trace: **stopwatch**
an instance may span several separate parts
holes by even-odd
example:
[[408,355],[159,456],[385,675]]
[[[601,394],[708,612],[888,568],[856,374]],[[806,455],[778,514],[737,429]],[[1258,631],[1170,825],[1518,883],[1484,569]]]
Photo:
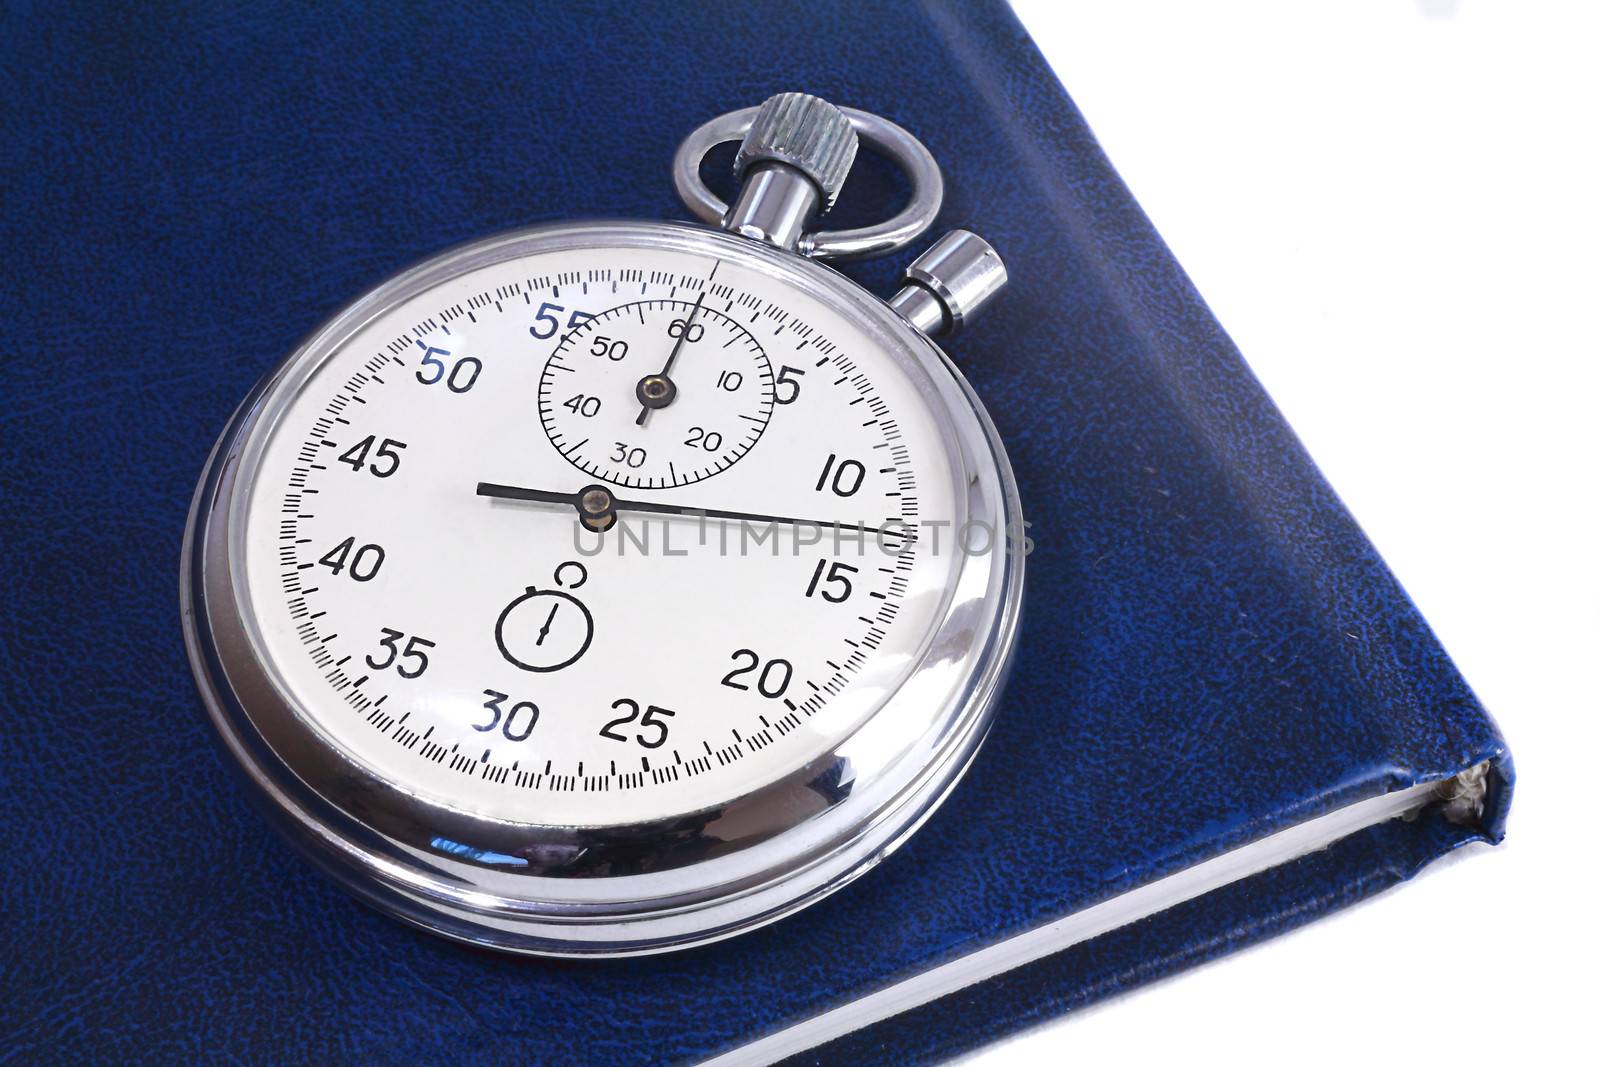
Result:
[[[823,261],[888,253],[919,237],[939,210],[943,180],[925,146],[888,119],[790,92],[710,121],[685,139],[672,165],[678,191],[700,222],[572,221],[496,235],[423,261],[350,303],[253,389],[220,437],[197,488],[184,545],[181,609],[189,655],[211,721],[248,788],[283,832],[355,895],[389,914],[452,938],[519,953],[605,956],[664,951],[731,936],[797,911],[869,870],[926,820],[968,767],[991,721],[1016,634],[1024,565],[1021,511],[1005,451],[974,391],[930,338],[960,329],[1006,280],[996,251],[969,231],[950,232],[910,265],[903,287],[885,302]],[[911,201],[888,221],[856,230],[818,231],[863,142],[910,174]],[[711,146],[737,139],[738,197],[726,205],[702,183],[700,163]]]

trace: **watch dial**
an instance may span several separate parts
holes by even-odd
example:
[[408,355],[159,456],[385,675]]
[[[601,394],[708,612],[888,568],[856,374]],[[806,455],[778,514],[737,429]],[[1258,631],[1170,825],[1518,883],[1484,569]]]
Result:
[[[780,383],[786,405],[797,399],[801,369],[787,366],[779,383],[762,344],[731,308],[705,307],[708,294],[704,289],[692,299],[648,299],[617,305],[565,332],[545,363],[538,389],[540,419],[553,446],[578,469],[615,486],[661,488],[683,485],[717,474],[739,460],[759,439],[777,406]],[[685,351],[701,353],[695,365],[677,363]],[[679,397],[677,378],[691,385],[689,394]]]
[[254,468],[245,518],[247,613],[263,658],[297,713],[349,758],[413,795],[479,816],[519,823],[599,826],[652,821],[720,805],[804,766],[874,715],[925,657],[957,570],[963,471],[922,370],[880,346],[856,320],[771,266],[707,243],[706,253],[616,245],[530,254],[458,275],[378,315],[343,344],[281,405],[244,460]]

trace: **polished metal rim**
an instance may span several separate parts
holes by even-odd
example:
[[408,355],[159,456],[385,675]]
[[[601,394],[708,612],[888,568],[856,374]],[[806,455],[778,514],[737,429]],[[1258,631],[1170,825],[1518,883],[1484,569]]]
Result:
[[[798,251],[810,258],[848,260],[885,254],[909,244],[932,225],[943,202],[943,179],[936,160],[920,140],[898,125],[874,113],[840,107],[860,137],[869,146],[897,163],[910,178],[913,193],[905,209],[883,222],[859,228],[808,233],[802,237]],[[760,107],[751,107],[720,115],[691,132],[678,147],[672,166],[674,185],[682,201],[695,216],[714,227],[720,224],[730,208],[705,185],[699,170],[706,153],[719,144],[741,140],[751,127]]]

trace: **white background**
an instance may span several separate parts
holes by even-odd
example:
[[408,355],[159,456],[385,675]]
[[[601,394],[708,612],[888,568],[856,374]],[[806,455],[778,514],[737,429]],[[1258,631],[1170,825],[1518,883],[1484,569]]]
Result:
[[1595,1055],[1597,907],[1592,829],[1600,809],[1600,565],[1600,343],[1595,339],[1600,298],[1600,5],[1511,2],[1182,3],[1016,0],[1016,8],[1132,190],[1344,500],[1397,573],[1509,738],[1520,776],[1505,846],[1472,848],[1375,900],[1258,947],[1005,1041],[972,1057],[974,1063],[1312,1062],[1576,1062]]

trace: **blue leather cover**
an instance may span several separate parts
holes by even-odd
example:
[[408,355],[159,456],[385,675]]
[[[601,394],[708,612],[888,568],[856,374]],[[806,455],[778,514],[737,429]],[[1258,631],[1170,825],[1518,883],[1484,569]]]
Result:
[[[739,3],[727,4],[148,6],[10,4],[0,19],[0,284],[7,345],[0,411],[0,804],[5,850],[0,886],[0,1059],[148,1058],[304,1062],[674,1062],[714,1053],[1333,807],[1498,760],[1483,822],[1400,821],[839,1042],[818,1058],[928,1059],[1272,933],[1395,882],[1462,842],[1498,839],[1511,789],[1505,744],[1403,592],[1330,490],[1138,208],[1037,52],[1002,4]],[[998,722],[966,781],[905,849],[843,892],[776,926],[704,950],[620,963],[520,960],[462,948],[365,910],[316,873],[252,811],[213,744],[186,666],[177,618],[177,556],[190,493],[212,440],[250,384],[345,300],[416,259],[456,242],[539,220],[588,216],[682,217],[666,172],[676,141],[705,118],[791,88],[888,114],[927,140],[949,179],[944,223],[972,226],[1003,250],[1014,282],[981,323],[952,346],[1008,442],[1036,542],[1019,658]],[[901,189],[882,165],[865,167],[846,190],[845,219],[879,214]],[[851,273],[885,292],[900,263],[878,262]]]

